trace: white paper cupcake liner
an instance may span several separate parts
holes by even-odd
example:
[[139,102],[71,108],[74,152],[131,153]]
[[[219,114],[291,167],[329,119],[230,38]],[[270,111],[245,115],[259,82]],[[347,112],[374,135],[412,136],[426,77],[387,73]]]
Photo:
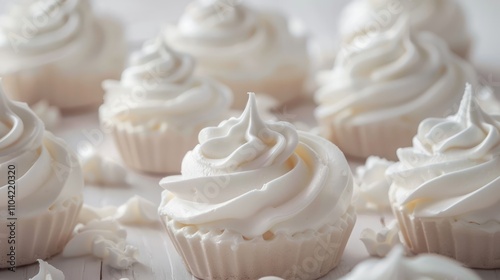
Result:
[[351,207],[334,225],[326,225],[317,231],[308,231],[291,235],[280,234],[274,236],[269,232],[258,238],[248,239],[237,233],[226,231],[205,231],[194,226],[188,226],[180,224],[163,215],[162,221],[177,250],[182,257],[189,271],[196,277],[203,279],[221,280],[230,279],[257,279],[261,277],[273,275],[289,280],[302,279],[316,279],[326,274],[338,265],[356,220],[354,209]]
[[5,74],[3,78],[3,83],[7,93],[12,99],[25,102],[29,104],[33,104],[41,100],[46,100],[51,104],[65,110],[93,108],[102,103],[104,91],[101,86],[103,80],[119,78],[124,67],[126,52],[121,27],[113,21],[107,20],[100,20],[97,25],[103,34],[96,34],[96,40],[101,40],[96,43],[97,50],[89,49],[85,55],[78,53],[34,68],[30,68],[13,73]]
[[413,253],[435,253],[453,258],[471,268],[488,269],[500,268],[500,223],[496,222],[490,222],[486,224],[471,223],[463,220],[452,218],[415,218],[402,208],[393,207],[393,210],[398,221],[406,244]]
[[199,130],[194,130],[190,133],[185,133],[178,130],[174,127],[168,127],[163,130],[152,131],[144,126],[134,127],[130,124],[126,122],[115,122],[110,123],[111,133],[117,148],[125,164],[130,167],[138,171],[149,173],[163,174],[180,173],[182,160],[186,153],[197,145]]
[[350,122],[340,123],[333,123],[326,120],[320,120],[321,125],[324,136],[335,144],[347,155],[357,158],[366,158],[373,155],[392,160],[397,160],[396,152],[398,148],[411,146],[412,140],[417,131],[418,123],[412,128],[410,124],[403,124],[399,121],[393,121],[389,120],[379,123],[373,123],[366,125],[355,125]]
[[[68,199],[55,207],[37,216],[23,218],[19,217],[15,222],[16,226],[15,239],[15,254],[16,266],[20,266],[34,263],[39,259],[46,259],[62,251],[72,233],[80,210],[83,202],[83,197],[80,195]],[[8,262],[10,257],[6,255],[10,252],[11,244],[7,243],[10,231],[7,226],[10,221],[5,219],[0,227],[0,252],[3,252],[0,256],[0,268],[6,268],[10,266]]]

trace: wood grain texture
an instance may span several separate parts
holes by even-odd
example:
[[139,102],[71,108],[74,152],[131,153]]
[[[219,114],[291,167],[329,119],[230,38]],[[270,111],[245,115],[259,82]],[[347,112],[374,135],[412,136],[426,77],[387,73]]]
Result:
[[[129,242],[140,249],[139,263],[127,270],[116,270],[104,265],[98,260],[91,257],[73,258],[53,257],[48,262],[63,271],[67,280],[108,280],[126,278],[133,280],[189,280],[194,279],[187,271],[168,237],[159,224],[151,227],[126,227]],[[186,0],[148,0],[134,1],[112,0],[93,0],[95,9],[100,12],[106,12],[122,20],[126,27],[127,39],[132,49],[138,47],[143,41],[152,37],[158,32],[163,24],[176,21],[186,4]],[[485,75],[493,74],[494,81],[500,81],[500,56],[498,52],[500,37],[495,35],[500,7],[500,1],[469,1],[461,0],[467,14],[472,19],[470,29],[475,39],[472,59]],[[249,3],[282,10],[290,15],[300,17],[317,36],[328,42],[335,41],[337,34],[335,26],[340,9],[348,0],[338,0],[334,1],[320,0],[307,1],[303,0],[248,0]],[[120,158],[108,136],[99,129],[97,112],[76,116],[67,116],[56,134],[65,139],[75,151],[90,146],[97,149],[107,156],[119,162]],[[85,203],[94,206],[119,205],[134,195],[140,195],[158,204],[160,199],[161,188],[157,185],[160,178],[129,172],[129,185],[114,187],[85,186]],[[327,280],[336,279],[350,271],[354,265],[367,258],[367,253],[358,238],[361,231],[368,226],[375,229],[380,228],[379,215],[360,215],[340,265],[323,279]],[[0,280],[27,280],[38,272],[38,264],[18,268],[15,273],[5,270],[0,270]],[[483,279],[500,279],[500,270],[476,270]],[[311,120],[311,107],[300,107],[296,109],[298,119]],[[1,0],[0,5],[0,14],[4,13],[7,6],[18,0]]]

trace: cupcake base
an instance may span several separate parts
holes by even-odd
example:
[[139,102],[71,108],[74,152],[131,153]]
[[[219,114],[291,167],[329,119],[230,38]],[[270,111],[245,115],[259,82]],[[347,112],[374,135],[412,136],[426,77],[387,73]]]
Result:
[[110,124],[111,133],[117,148],[125,164],[131,168],[141,172],[160,174],[180,173],[183,158],[187,152],[195,147],[198,142],[198,136],[199,130],[194,130],[190,133],[185,133],[180,131],[174,127],[168,127],[164,129],[153,130],[142,126],[133,126],[129,123],[121,123],[115,122]]
[[416,254],[423,253],[434,253],[453,258],[470,268],[487,269],[493,269],[500,268],[500,223],[496,222],[491,222],[484,224],[473,223],[454,218],[415,218],[404,209],[400,208],[393,208],[395,215],[399,223],[404,240],[406,244],[412,252]]
[[399,120],[395,121],[388,120],[383,123],[377,124],[375,123],[367,125],[357,125],[349,123],[344,124],[340,123],[331,123],[327,121],[320,122],[320,127],[322,136],[328,139],[338,146],[342,152],[351,157],[364,159],[370,156],[376,156],[395,161],[397,158],[396,152],[398,148],[411,146],[412,139],[417,132],[418,123],[403,123]]
[[354,210],[351,206],[348,211],[334,224],[326,225],[317,231],[308,231],[289,235],[285,234],[273,235],[270,231],[256,238],[249,239],[239,234],[225,230],[218,231],[214,230],[208,231],[192,226],[180,224],[165,216],[161,217],[163,223],[178,252],[182,257],[189,271],[196,277],[203,279],[221,280],[230,279],[257,279],[261,277],[273,275],[287,279],[316,279],[326,274],[338,265],[350,235],[356,219]]
[[7,255],[11,252],[10,246],[15,246],[15,266],[22,266],[37,262],[37,259],[46,259],[62,251],[72,233],[80,210],[83,203],[83,196],[76,196],[65,201],[40,215],[26,218],[20,217],[15,221],[15,244],[8,243],[11,234],[8,225],[10,221],[6,220],[0,228],[0,258],[0,268],[5,268],[10,267],[11,256]]

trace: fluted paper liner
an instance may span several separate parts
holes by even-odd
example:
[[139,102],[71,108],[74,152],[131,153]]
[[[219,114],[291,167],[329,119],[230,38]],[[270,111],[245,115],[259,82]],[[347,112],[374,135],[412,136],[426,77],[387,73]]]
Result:
[[144,172],[161,174],[180,173],[182,160],[186,153],[197,145],[199,129],[188,133],[181,132],[177,128],[170,126],[163,130],[158,130],[154,131],[144,126],[140,129],[127,122],[110,121],[111,132],[117,148],[125,164],[133,169]]
[[5,219],[0,228],[0,258],[0,268],[6,268],[10,266],[8,253],[10,252],[10,245],[15,246],[16,267],[37,262],[37,259],[46,259],[62,251],[72,233],[83,202],[83,197],[80,195],[68,199],[60,204],[38,216],[26,217],[27,218],[19,217],[16,221],[15,244],[8,244],[8,239],[10,230],[7,226],[10,221]]
[[325,123],[321,126],[326,133],[325,137],[332,141],[335,144],[347,155],[358,158],[366,158],[373,155],[392,160],[397,160],[396,150],[401,147],[411,146],[412,137],[417,133],[418,123],[413,128],[408,124],[402,124],[400,120],[388,120],[378,123],[372,123],[364,125],[355,125],[350,122],[344,123]]
[[434,253],[446,256],[457,260],[470,268],[489,269],[500,268],[500,223],[496,222],[491,222],[484,224],[471,223],[457,218],[417,218],[412,215],[403,207],[399,207],[393,206],[393,210],[398,221],[406,244],[413,253]]
[[[83,54],[79,53],[71,54],[58,60],[3,75],[3,84],[7,93],[12,99],[32,104],[42,100],[47,100],[50,104],[66,110],[96,107],[102,103],[104,91],[101,86],[102,80],[119,78],[124,66],[126,51],[123,41],[121,27],[112,20],[98,20],[96,27],[101,31],[93,35],[98,40],[102,40],[95,43],[99,49],[90,49]],[[77,57],[82,55],[86,57]]]
[[333,225],[326,225],[317,231],[311,230],[291,235],[279,234],[274,236],[269,232],[257,238],[248,239],[239,234],[225,230],[217,231],[205,231],[194,226],[182,225],[164,215],[161,219],[178,252],[182,257],[189,271],[196,277],[203,279],[257,279],[261,277],[273,275],[289,280],[301,279],[316,279],[326,274],[338,265],[350,235],[356,219],[354,210],[351,206],[348,211]]

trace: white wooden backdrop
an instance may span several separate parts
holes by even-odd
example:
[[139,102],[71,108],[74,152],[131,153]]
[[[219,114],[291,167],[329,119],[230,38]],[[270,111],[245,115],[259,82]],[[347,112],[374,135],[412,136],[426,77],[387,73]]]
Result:
[[[128,270],[119,271],[101,264],[99,260],[89,257],[68,259],[57,256],[48,261],[63,272],[68,280],[81,279],[92,280],[103,279],[108,280],[125,278],[142,280],[169,279],[176,280],[193,279],[184,267],[180,258],[160,226],[156,225],[151,227],[128,227],[128,241],[140,249],[139,263]],[[162,24],[175,22],[187,2],[178,0],[93,0],[96,10],[108,13],[123,21],[127,29],[127,40],[132,49],[137,48],[142,41],[152,37],[159,31]],[[500,63],[498,27],[500,22],[500,1],[494,0],[467,1],[461,0],[470,19],[470,28],[475,39],[472,59],[478,69],[495,85],[500,83]],[[336,26],[337,17],[346,0],[246,0],[252,4],[280,9],[293,16],[301,18],[320,42],[333,45],[337,37]],[[160,178],[150,177],[130,172],[129,185],[114,187],[85,186],[85,202],[91,206],[120,205],[136,193],[158,204],[161,190],[158,184]],[[89,143],[104,154],[120,162],[119,158],[112,144],[106,136],[99,133],[97,114],[94,112],[83,115],[66,117],[56,134],[68,141],[71,147],[75,148],[82,143]],[[380,228],[379,218],[386,215],[390,220],[390,215],[385,214],[377,215],[360,215],[340,265],[323,279],[336,279],[348,272],[353,266],[369,256],[358,238],[361,230],[367,227]],[[14,273],[0,269],[0,279],[27,279],[35,275],[38,269],[37,264],[20,268]],[[296,119],[310,121],[312,104],[289,109],[296,114]],[[477,271],[483,279],[500,279],[500,270]],[[4,12],[6,7],[15,0],[0,0],[0,13]]]

